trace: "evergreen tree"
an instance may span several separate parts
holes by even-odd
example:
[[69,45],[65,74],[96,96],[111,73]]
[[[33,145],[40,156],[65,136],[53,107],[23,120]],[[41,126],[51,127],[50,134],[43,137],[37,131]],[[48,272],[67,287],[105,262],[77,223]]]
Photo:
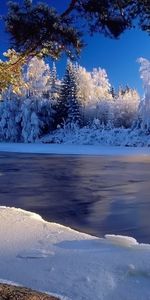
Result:
[[138,24],[141,29],[149,32],[150,28],[149,22],[150,12],[150,5],[148,0],[137,0],[133,1],[125,0],[116,0],[112,1],[108,0],[70,0],[68,4],[68,8],[60,14],[56,9],[49,6],[45,3],[39,3],[35,4],[30,0],[24,0],[24,5],[18,1],[19,3],[12,1],[10,2],[9,7],[8,14],[5,19],[6,23],[6,28],[19,50],[24,50],[30,54],[34,52],[37,53],[44,48],[44,53],[49,55],[56,56],[61,52],[66,51],[69,55],[73,47],[78,51],[83,47],[82,36],[82,32],[78,27],[76,21],[77,16],[82,22],[86,20],[86,24],[85,28],[89,28],[92,33],[99,32],[111,37],[116,38],[127,29],[134,28]]
[[115,88],[112,86],[111,85],[110,92],[110,93],[113,99],[115,98],[116,94]]
[[58,100],[60,91],[60,87],[61,83],[59,79],[58,81],[57,75],[57,71],[56,66],[54,61],[53,64],[53,65],[51,73],[50,86],[50,97],[54,106],[56,105]]
[[80,124],[80,107],[78,91],[78,86],[76,68],[69,60],[67,64],[65,75],[63,80],[62,85],[60,96],[60,98],[58,102],[57,113],[57,124],[61,125],[64,123],[71,125],[72,124]]
[[[9,7],[7,16],[4,18],[7,32],[10,34],[12,44],[11,45],[19,54],[15,63],[16,64],[8,64],[8,68],[6,69],[7,64],[3,62],[0,65],[0,90],[12,83],[12,78],[14,83],[20,78],[20,70],[29,58],[36,56],[50,56],[54,58],[59,58],[64,51],[71,58],[74,56],[79,54],[84,45],[83,38],[82,26],[77,26],[77,16],[81,21],[81,23],[86,20],[84,28],[89,28],[91,33],[97,32],[102,33],[112,38],[118,38],[126,29],[135,28],[138,24],[141,29],[150,33],[150,5],[149,0],[137,0],[133,1],[129,0],[116,0],[112,1],[108,0],[70,0],[65,11],[60,14],[56,9],[51,7],[45,3],[35,3],[30,0],[24,0],[17,3],[14,1],[9,1]],[[14,75],[12,76],[5,76],[8,74],[6,73]],[[7,72],[9,67],[10,72]]]
[[57,76],[57,72],[55,62],[53,62],[53,65],[51,75],[51,93],[55,93],[56,84]]

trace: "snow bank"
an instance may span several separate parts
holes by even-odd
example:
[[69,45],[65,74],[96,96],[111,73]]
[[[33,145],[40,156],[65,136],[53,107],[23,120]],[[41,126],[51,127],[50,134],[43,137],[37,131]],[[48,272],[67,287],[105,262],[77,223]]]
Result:
[[140,129],[127,129],[123,128],[105,129],[107,128],[101,129],[86,127],[82,127],[84,128],[71,128],[73,129],[63,128],[59,129],[48,135],[42,138],[41,141],[44,143],[54,143],[59,144],[64,143],[64,144],[87,145],[91,145],[108,146],[139,147],[149,147],[150,145],[150,134],[147,133]]
[[131,300],[147,300],[150,296],[149,288],[150,272],[150,267],[149,263],[150,257],[150,247],[145,247],[145,245],[140,245],[134,238],[107,235],[105,239],[101,239],[81,233],[57,224],[45,222],[42,218],[35,214],[24,211],[20,209],[1,207],[0,212],[0,277],[4,280],[14,282],[35,289],[59,295],[63,295],[64,299],[81,300],[118,300],[122,299]]
[[91,145],[59,144],[48,144],[36,143],[32,144],[16,143],[0,143],[0,152],[29,153],[42,154],[46,154],[67,155],[118,155],[150,155],[150,148],[144,147],[126,147],[122,146],[118,147],[110,146]]
[[106,233],[105,238],[108,240],[117,245],[129,247],[130,246],[139,245],[139,244],[136,239],[131,237],[118,235],[111,235],[107,234]]

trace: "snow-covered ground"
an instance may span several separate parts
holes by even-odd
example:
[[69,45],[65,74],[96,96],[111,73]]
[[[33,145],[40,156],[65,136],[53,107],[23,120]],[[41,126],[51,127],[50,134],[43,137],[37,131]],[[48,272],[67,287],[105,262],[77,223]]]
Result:
[[18,143],[0,143],[0,152],[4,152],[25,153],[46,154],[67,155],[138,155],[145,156],[150,155],[150,148],[148,147],[138,147],[110,146],[90,145],[86,145],[64,144],[48,144],[36,143],[32,144]]
[[149,134],[144,131],[140,129],[131,129],[119,128],[109,129],[103,128],[105,129],[99,129],[86,127],[80,128],[75,127],[71,129],[67,128],[61,128],[41,138],[41,142],[46,143],[66,144],[83,145],[89,145],[110,146],[114,146],[137,147],[149,147],[150,145],[150,134]]
[[38,290],[50,292],[65,297],[62,299],[83,300],[146,300],[150,299],[150,291],[149,287],[150,279],[150,245],[139,244],[135,239],[126,237],[108,235],[105,239],[101,239],[77,232],[73,230],[57,224],[45,222],[40,216],[20,209],[0,207],[0,278],[4,280],[14,282]]

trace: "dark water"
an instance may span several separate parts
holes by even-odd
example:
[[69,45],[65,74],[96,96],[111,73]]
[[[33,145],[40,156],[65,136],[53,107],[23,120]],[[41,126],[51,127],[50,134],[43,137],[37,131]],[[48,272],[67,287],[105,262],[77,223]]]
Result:
[[143,242],[150,242],[150,157],[118,157],[102,156],[96,157],[90,156],[64,156],[21,154],[6,154],[0,153],[0,205],[19,207],[28,210],[33,211],[39,214],[45,219],[49,221],[54,221],[71,227],[100,237],[107,233],[122,234],[132,236]]

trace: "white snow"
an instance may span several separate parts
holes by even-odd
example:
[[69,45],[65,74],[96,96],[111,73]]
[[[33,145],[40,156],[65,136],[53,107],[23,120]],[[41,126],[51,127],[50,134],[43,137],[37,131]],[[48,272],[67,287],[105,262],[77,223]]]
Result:
[[131,237],[118,235],[113,235],[107,234],[106,233],[105,238],[113,243],[121,246],[125,246],[130,247],[128,246],[138,245],[138,243],[136,239]]
[[146,300],[150,299],[150,291],[149,287],[150,279],[150,247],[140,244],[134,239],[129,237],[113,236],[108,235],[105,239],[100,239],[83,233],[79,233],[69,228],[57,224],[45,222],[42,218],[35,214],[14,208],[0,207],[0,279],[13,282],[35,289],[63,296],[63,299],[82,300],[142,300]]
[[102,128],[100,129],[98,125],[99,121],[95,119],[93,126],[93,128],[87,127],[79,128],[75,126],[71,128],[67,128],[67,126],[64,128],[60,128],[51,133],[46,135],[42,137],[40,141],[44,143],[64,144],[85,145],[106,146],[137,147],[150,147],[150,134],[149,134],[143,130],[139,129],[112,128],[114,129]]
[[90,145],[86,145],[64,144],[48,144],[36,143],[32,144],[18,143],[0,143],[0,152],[4,152],[25,153],[46,154],[67,155],[140,155],[145,156],[150,155],[150,148],[146,147],[132,147],[114,146],[110,146]]
[[10,285],[21,286],[19,284],[13,281],[8,280],[4,279],[1,279],[0,277],[0,283],[4,284],[8,284]]

